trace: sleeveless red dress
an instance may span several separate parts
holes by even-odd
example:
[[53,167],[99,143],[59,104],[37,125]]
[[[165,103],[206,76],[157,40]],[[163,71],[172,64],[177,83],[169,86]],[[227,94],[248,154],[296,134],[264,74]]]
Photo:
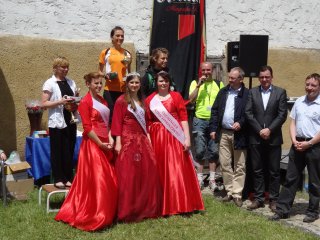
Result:
[[[117,183],[115,171],[112,161],[113,157],[112,151],[104,152],[86,134],[93,130],[103,142],[108,142],[108,129],[99,111],[93,108],[92,98],[89,92],[82,100],[79,106],[79,111],[82,121],[84,129],[83,137],[80,149],[78,161],[77,172],[71,188],[60,210],[56,216],[55,220],[64,222],[79,229],[87,231],[92,231],[101,229],[112,224],[116,216],[117,204]],[[100,98],[101,102],[106,103],[104,99]]]
[[[155,153],[161,182],[163,189],[163,200],[162,215],[171,215],[192,212],[198,210],[204,210],[204,206],[194,167],[189,153],[183,150],[183,146],[164,126],[150,110],[150,103],[155,94],[154,92],[146,99],[147,119],[151,140]],[[180,94],[176,92],[170,92],[171,98],[161,102],[167,110],[178,122],[187,121],[187,112],[184,103],[184,101]]]
[[112,126],[111,130],[113,136],[121,136],[122,149],[117,157],[115,165],[119,188],[118,206],[117,217],[118,221],[129,222],[134,222],[149,218],[155,218],[161,216],[161,208],[162,192],[154,152],[145,132],[133,114],[127,109],[128,105],[124,98],[124,94],[117,99],[114,110],[112,121]]

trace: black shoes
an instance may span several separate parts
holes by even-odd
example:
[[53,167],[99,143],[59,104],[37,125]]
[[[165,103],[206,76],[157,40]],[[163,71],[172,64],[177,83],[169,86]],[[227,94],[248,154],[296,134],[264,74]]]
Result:
[[306,215],[306,216],[303,220],[303,222],[307,223],[311,223],[318,219],[320,217],[318,216],[310,216]]
[[269,217],[268,219],[272,221],[279,221],[281,219],[286,219],[290,216],[287,214],[275,213],[274,215]]
[[[289,215],[287,214],[275,213],[274,215],[269,217],[268,219],[272,221],[279,221],[281,219],[285,219],[289,218]],[[303,222],[307,223],[311,223],[318,219],[320,217],[318,216],[308,216],[307,214],[303,220]]]
[[275,213],[276,211],[276,202],[274,201],[269,201],[269,207],[271,211]]

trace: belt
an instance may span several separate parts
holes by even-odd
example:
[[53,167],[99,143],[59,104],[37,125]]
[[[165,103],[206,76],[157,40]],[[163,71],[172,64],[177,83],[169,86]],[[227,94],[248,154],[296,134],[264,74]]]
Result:
[[296,140],[300,142],[301,141],[310,141],[312,138],[296,137]]

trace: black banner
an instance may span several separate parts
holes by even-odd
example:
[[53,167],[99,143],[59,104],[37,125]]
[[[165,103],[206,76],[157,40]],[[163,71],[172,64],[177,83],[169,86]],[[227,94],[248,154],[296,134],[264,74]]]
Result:
[[153,18],[150,47],[150,52],[157,47],[162,47],[166,48],[170,51],[168,66],[175,82],[177,86],[177,90],[186,98],[188,97],[188,89],[191,81],[197,78],[200,63],[204,60],[205,52],[205,0],[154,0]]

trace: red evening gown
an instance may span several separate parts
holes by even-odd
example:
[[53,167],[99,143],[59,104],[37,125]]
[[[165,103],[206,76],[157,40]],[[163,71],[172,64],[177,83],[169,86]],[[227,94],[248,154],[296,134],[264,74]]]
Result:
[[118,199],[118,208],[117,217],[118,221],[129,222],[134,222],[149,218],[155,218],[161,216],[161,206],[162,192],[153,149],[143,129],[132,113],[127,109],[128,105],[124,98],[124,94],[117,99],[114,109],[112,121],[112,127],[111,131],[113,136],[121,136],[121,140],[122,148],[116,160],[115,166],[117,175],[119,196]]
[[[188,152],[184,151],[182,145],[164,126],[149,109],[150,102],[155,95],[155,92],[146,99],[147,117],[147,124],[149,128],[151,140],[155,153],[161,181],[163,188],[163,200],[162,215],[169,215],[192,212],[198,210],[204,210],[204,206],[201,194],[192,160]],[[161,102],[167,110],[178,122],[187,121],[187,113],[184,105],[184,101],[179,93],[175,92],[170,92],[171,98]]]
[[[82,100],[79,106],[79,110],[84,128],[84,132],[79,154],[77,172],[71,188],[60,210],[56,216],[55,220],[64,222],[81,230],[90,231],[98,230],[112,224],[115,218],[117,206],[117,184],[115,171],[112,162],[112,151],[108,152],[102,151],[87,135],[92,129],[104,143],[109,141],[107,135],[108,129],[99,111],[93,108],[91,95],[88,93]],[[101,102],[105,102],[101,97]]]

